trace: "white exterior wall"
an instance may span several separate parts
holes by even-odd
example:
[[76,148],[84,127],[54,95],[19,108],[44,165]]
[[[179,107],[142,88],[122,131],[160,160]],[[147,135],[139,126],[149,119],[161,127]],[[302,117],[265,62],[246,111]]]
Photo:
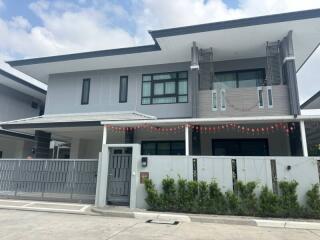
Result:
[[[149,176],[155,184],[158,190],[161,190],[161,181],[168,176],[177,180],[180,177],[185,179],[192,180],[192,159],[197,157],[198,167],[198,180],[208,182],[215,180],[219,185],[223,192],[232,190],[232,180],[231,159],[237,159],[237,170],[238,180],[244,182],[255,181],[258,183],[257,194],[262,186],[266,185],[272,190],[271,165],[269,160],[276,159],[278,181],[288,181],[295,180],[299,183],[297,191],[299,202],[303,204],[305,201],[305,193],[311,188],[312,184],[319,183],[319,177],[316,163],[319,158],[305,157],[220,157],[192,156],[188,157],[184,156],[148,156],[148,166],[144,168],[138,163],[138,174],[135,176],[139,177],[141,172],[149,172]],[[136,194],[137,204],[137,208],[146,208],[147,206],[144,200],[146,196],[144,185],[139,183]],[[291,170],[287,170],[287,165],[291,165]]]

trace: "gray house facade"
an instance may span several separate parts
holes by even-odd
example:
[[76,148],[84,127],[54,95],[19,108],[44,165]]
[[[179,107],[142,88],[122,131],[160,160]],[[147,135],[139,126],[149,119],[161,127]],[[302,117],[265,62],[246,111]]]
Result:
[[[43,114],[45,102],[46,89],[45,85],[21,73],[9,68],[9,66],[4,65],[0,70],[0,122],[3,122],[17,119],[35,117]],[[34,134],[26,134],[15,131],[7,130],[0,128],[0,156],[3,158],[25,158],[32,153],[32,149],[34,144]]]
[[[8,62],[11,66],[47,84],[48,90],[44,115],[34,118],[3,122],[2,128],[23,132],[27,134],[39,134],[39,142],[35,157],[47,157],[49,150],[48,144],[52,139],[70,144],[70,159],[97,159],[102,151],[99,166],[97,196],[98,205],[103,205],[107,202],[123,203],[132,206],[143,206],[143,198],[137,175],[145,170],[158,180],[167,171],[173,171],[174,175],[191,168],[189,162],[199,158],[203,163],[203,171],[208,170],[205,165],[216,157],[227,157],[230,169],[234,169],[234,162],[243,160],[243,169],[245,169],[245,159],[250,156],[267,158],[288,157],[307,157],[308,153],[305,129],[305,122],[320,120],[316,115],[310,118],[301,115],[297,79],[297,73],[319,45],[320,39],[320,9],[199,25],[153,31],[149,31],[155,43],[151,45],[14,61]],[[161,164],[158,172],[148,164],[161,158],[170,167],[163,171]],[[121,177],[121,185],[112,172],[120,167],[127,175]],[[176,166],[182,167],[176,162],[180,158],[186,160],[185,166],[175,173]],[[134,196],[130,196],[130,186]]]

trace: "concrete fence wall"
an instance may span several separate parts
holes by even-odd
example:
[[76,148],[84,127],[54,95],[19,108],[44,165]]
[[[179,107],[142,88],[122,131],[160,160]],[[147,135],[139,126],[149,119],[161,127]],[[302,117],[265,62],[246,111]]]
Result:
[[[148,172],[150,180],[151,178],[158,189],[161,190],[161,181],[167,176],[177,179],[180,177],[189,180],[193,180],[193,159],[197,159],[197,173],[199,181],[205,181],[209,182],[215,180],[219,185],[223,192],[233,189],[232,165],[231,163],[232,159],[236,159],[237,171],[237,180],[245,182],[256,181],[259,185],[257,192],[258,193],[262,186],[268,186],[272,191],[272,181],[271,160],[275,160],[276,164],[277,181],[279,182],[284,180],[288,181],[295,180],[299,183],[297,191],[299,200],[302,205],[305,201],[305,193],[311,188],[312,184],[319,183],[319,178],[317,162],[320,158],[306,157],[229,157],[207,156],[146,156],[148,159],[148,166],[143,168],[138,159],[138,171],[137,178],[143,172]],[[140,208],[146,207],[145,199],[146,195],[143,184],[139,183],[136,189],[136,206]]]

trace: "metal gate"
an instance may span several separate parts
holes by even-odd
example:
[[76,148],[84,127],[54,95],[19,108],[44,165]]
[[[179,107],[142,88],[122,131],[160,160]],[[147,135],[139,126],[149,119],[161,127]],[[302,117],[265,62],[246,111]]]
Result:
[[95,197],[96,181],[98,162],[97,160],[63,159],[0,159],[0,197],[4,198],[27,199],[43,200],[83,202],[93,202]]
[[108,174],[108,179],[107,200],[108,204],[125,205],[129,205],[130,197],[131,171],[132,159],[131,148],[112,148],[110,155],[109,161]]

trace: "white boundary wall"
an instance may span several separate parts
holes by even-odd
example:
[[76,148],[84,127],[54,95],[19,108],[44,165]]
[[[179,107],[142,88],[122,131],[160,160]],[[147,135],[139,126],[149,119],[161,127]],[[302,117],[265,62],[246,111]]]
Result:
[[[268,186],[272,191],[272,182],[271,165],[270,160],[276,160],[277,181],[288,181],[295,180],[299,183],[297,191],[299,200],[302,205],[305,201],[305,193],[310,189],[313,184],[319,183],[319,178],[317,161],[320,161],[320,157],[234,157],[204,156],[140,156],[140,144],[105,144],[99,161],[96,197],[96,206],[101,207],[106,206],[106,194],[107,190],[109,149],[111,147],[132,147],[132,164],[131,183],[130,208],[147,208],[145,201],[146,195],[144,185],[140,183],[140,172],[149,172],[149,177],[160,191],[161,187],[161,181],[168,176],[177,180],[179,177],[189,180],[193,180],[193,169],[192,162],[195,157],[197,159],[198,181],[205,181],[209,182],[215,180],[219,185],[222,191],[225,192],[232,189],[232,176],[231,159],[237,159],[237,179],[244,182],[255,181],[258,183],[257,194],[262,186]],[[141,157],[148,157],[148,163],[147,167],[142,167],[141,162]],[[287,169],[290,165],[290,170]]]
[[[192,162],[193,157],[197,159],[198,181],[205,181],[209,182],[215,180],[219,185],[222,191],[225,192],[232,189],[232,178],[231,159],[237,159],[237,174],[238,180],[244,182],[255,181],[258,183],[257,194],[262,186],[268,186],[271,191],[272,189],[271,164],[270,161],[272,159],[276,160],[277,176],[278,182],[284,180],[296,180],[299,184],[297,190],[299,201],[302,205],[305,201],[305,193],[311,188],[312,184],[319,183],[319,177],[317,163],[320,158],[306,157],[241,157],[195,156],[146,156],[148,159],[148,167],[142,168],[140,163],[138,166],[139,176],[141,172],[149,172],[149,176],[153,181],[158,189],[161,190],[161,180],[167,176],[177,179],[181,177],[189,180],[193,180],[192,169],[193,171]],[[144,200],[146,196],[143,184],[138,184],[137,191],[137,208],[146,208]],[[287,170],[287,166],[291,166],[291,170]]]

